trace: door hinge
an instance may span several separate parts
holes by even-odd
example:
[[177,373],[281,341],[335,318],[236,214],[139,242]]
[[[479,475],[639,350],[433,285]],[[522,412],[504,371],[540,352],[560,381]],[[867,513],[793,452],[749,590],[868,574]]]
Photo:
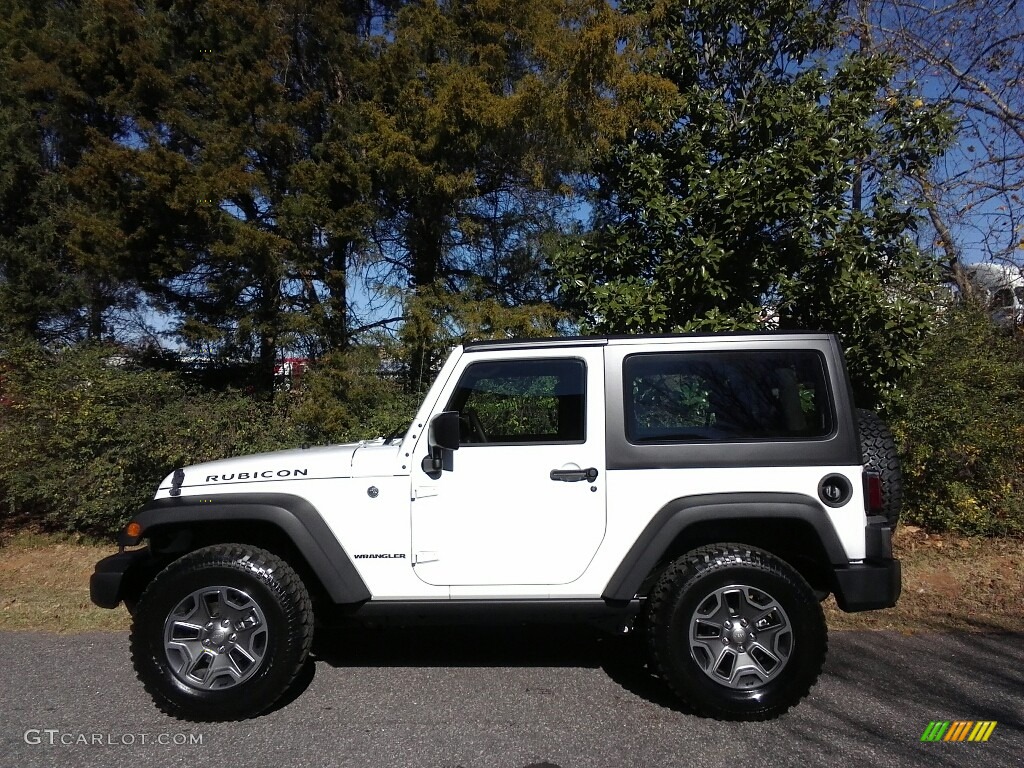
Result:
[[413,499],[422,498],[433,497],[438,495],[438,490],[436,486],[421,486],[413,488],[412,495]]

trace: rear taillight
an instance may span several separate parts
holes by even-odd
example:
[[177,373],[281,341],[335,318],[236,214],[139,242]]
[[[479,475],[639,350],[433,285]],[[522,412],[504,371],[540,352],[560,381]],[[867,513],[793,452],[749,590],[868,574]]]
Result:
[[866,510],[870,514],[882,514],[884,506],[884,493],[881,478],[877,473],[865,472],[864,477],[865,499]]

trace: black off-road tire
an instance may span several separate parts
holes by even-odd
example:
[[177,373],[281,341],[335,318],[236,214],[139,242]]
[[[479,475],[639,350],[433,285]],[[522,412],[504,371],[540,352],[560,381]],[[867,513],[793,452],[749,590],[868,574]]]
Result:
[[[312,642],[314,617],[310,597],[302,581],[288,564],[270,552],[249,545],[225,544],[198,549],[171,563],[153,579],[140,598],[134,614],[130,640],[133,664],[137,675],[158,706],[165,713],[181,719],[196,721],[229,721],[253,717],[270,708],[287,691],[306,662]],[[187,645],[204,659],[222,656],[220,675],[211,662],[196,664],[185,660],[194,653],[176,648]],[[245,662],[248,654],[260,660],[243,668],[241,675],[233,658]],[[252,640],[253,648],[237,650],[230,639]],[[190,624],[200,626],[197,639],[191,639]],[[167,643],[183,632],[185,641]],[[201,627],[214,627],[212,635]]]
[[[648,597],[644,621],[651,666],[683,702],[697,714],[725,720],[764,720],[780,715],[805,697],[819,676],[827,651],[827,629],[820,604],[806,581],[793,568],[768,552],[742,544],[726,543],[697,548],[671,563],[657,580]],[[713,604],[725,609],[721,627],[745,617],[751,622],[743,630],[722,630],[732,641],[732,648],[719,638],[705,637],[692,648],[691,627],[699,628],[698,634],[706,634],[716,622],[704,619]],[[752,665],[755,656],[766,661],[760,642],[789,651],[775,656],[786,661],[760,681],[753,678],[767,674],[763,671],[740,674],[742,667]],[[705,646],[713,646],[723,659],[733,653],[734,680],[727,681],[717,672]],[[762,637],[751,640],[749,636],[761,612],[756,603],[769,608],[784,623],[772,630],[772,617],[756,628]],[[739,600],[748,607],[732,612],[729,607],[743,588],[749,589],[749,596]],[[737,642],[745,643],[743,654],[737,653]],[[773,603],[763,603],[763,595],[772,598]],[[787,642],[785,626],[790,628]]]
[[901,467],[895,440],[888,426],[875,412],[858,408],[857,412],[862,451],[862,460],[868,471],[878,474],[881,478],[883,493],[883,505],[882,512],[892,527],[896,527],[902,509],[903,491],[903,481]]

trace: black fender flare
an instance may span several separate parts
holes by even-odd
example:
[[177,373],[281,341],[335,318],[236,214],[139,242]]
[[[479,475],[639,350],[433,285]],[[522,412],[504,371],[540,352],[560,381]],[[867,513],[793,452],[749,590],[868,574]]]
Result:
[[817,500],[803,494],[759,492],[753,493],[711,494],[682,497],[669,502],[656,513],[634,543],[610,579],[602,595],[603,599],[610,601],[620,601],[633,599],[650,573],[679,535],[692,525],[709,521],[762,519],[799,521],[810,525],[815,531],[830,561],[834,566],[847,564],[849,560],[825,510]]
[[198,495],[156,499],[146,504],[132,520],[142,525],[142,537],[147,537],[163,528],[186,528],[191,523],[231,522],[242,526],[248,521],[266,522],[280,530],[302,555],[333,601],[338,604],[362,603],[370,599],[371,594],[346,552],[315,507],[302,497],[276,493]]

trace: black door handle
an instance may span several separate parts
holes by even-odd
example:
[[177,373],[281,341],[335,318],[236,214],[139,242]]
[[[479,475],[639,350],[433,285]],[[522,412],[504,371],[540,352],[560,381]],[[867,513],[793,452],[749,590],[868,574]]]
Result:
[[555,481],[570,482],[577,482],[585,480],[592,483],[595,481],[599,473],[596,468],[591,467],[586,469],[578,469],[564,470],[554,469],[550,471],[550,479]]

